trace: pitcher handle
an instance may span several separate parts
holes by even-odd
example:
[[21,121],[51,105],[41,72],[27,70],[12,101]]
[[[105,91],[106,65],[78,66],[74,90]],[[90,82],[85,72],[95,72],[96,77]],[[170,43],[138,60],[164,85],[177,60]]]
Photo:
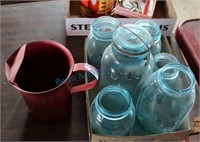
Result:
[[97,81],[99,78],[98,72],[96,68],[86,63],[78,63],[74,65],[74,67],[73,72],[78,71],[86,71],[91,73],[95,78],[94,80],[88,83],[72,87],[71,89],[71,93],[75,93],[83,91],[86,91],[91,89],[94,88],[97,82]]

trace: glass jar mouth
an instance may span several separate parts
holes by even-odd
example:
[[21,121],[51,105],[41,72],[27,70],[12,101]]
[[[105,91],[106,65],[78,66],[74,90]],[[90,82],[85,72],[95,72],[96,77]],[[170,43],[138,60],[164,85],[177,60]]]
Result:
[[99,105],[99,108],[97,105],[97,107],[102,114],[104,114],[104,116],[110,117],[118,119],[118,118],[123,117],[130,112],[128,111],[131,105],[132,101],[130,96],[128,92],[128,91],[123,88],[119,86],[113,85],[109,85],[101,90],[101,91],[98,95],[98,99],[96,99],[97,102],[95,103]]
[[138,21],[134,24],[141,26],[142,27],[150,33],[154,41],[154,42],[158,42],[160,40],[161,36],[161,31],[159,25],[158,25],[154,22],[151,20],[140,20]]
[[116,19],[112,17],[108,16],[102,16],[98,18],[93,21],[91,28],[92,33],[100,40],[102,39],[103,40],[111,41],[113,33],[120,25],[120,22]]
[[143,28],[134,24],[124,24],[126,25],[122,25],[116,29],[114,33],[112,33],[116,36],[113,36],[112,41],[113,44],[117,50],[121,53],[131,56],[140,56],[146,53],[148,53],[153,45],[153,43],[152,36]]
[[155,71],[161,68],[167,64],[172,63],[180,63],[178,59],[174,56],[168,53],[160,53],[154,56],[154,71]]
[[184,65],[177,63],[170,63],[166,65],[161,69],[159,70],[158,79],[159,83],[162,84],[161,87],[168,92],[169,95],[173,95],[175,97],[180,97],[177,95],[174,94],[179,94],[183,95],[188,93],[191,89],[193,89],[195,84],[195,80],[194,76],[192,72],[189,68]]
[[159,41],[161,37],[161,32],[157,30],[161,30],[160,29],[156,29],[151,27],[147,27],[143,26],[143,28],[145,28],[151,35],[155,43]]

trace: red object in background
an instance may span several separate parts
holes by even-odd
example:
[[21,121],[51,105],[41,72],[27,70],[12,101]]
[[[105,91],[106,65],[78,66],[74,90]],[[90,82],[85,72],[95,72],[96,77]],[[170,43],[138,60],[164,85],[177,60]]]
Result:
[[81,3],[84,7],[89,8],[89,0],[81,0]]
[[90,17],[97,17],[105,15],[109,15],[109,14],[112,10],[114,8],[115,0],[81,0],[81,13],[83,16]]
[[179,46],[183,53],[187,61],[195,76],[199,84],[199,77],[200,59],[200,19],[189,19],[191,20],[182,21],[184,22],[180,23],[176,30],[175,36]]
[[143,14],[147,15],[150,3],[150,0],[146,0],[145,5],[144,11]]
[[99,11],[99,6],[100,0],[90,0],[89,3],[90,8],[96,12]]

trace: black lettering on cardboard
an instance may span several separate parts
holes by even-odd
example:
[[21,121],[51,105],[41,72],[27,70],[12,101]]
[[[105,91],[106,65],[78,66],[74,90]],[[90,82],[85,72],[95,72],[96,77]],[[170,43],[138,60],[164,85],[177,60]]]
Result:
[[163,31],[167,31],[168,30],[170,25],[160,25],[160,29]]
[[77,24],[78,30],[82,30],[83,24]]
[[77,30],[76,24],[72,24],[71,26],[71,30]]
[[90,24],[85,24],[85,30],[90,30]]

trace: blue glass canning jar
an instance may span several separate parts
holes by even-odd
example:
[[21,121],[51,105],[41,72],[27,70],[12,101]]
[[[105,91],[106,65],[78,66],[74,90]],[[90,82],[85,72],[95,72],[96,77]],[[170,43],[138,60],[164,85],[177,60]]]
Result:
[[128,92],[124,88],[117,86],[111,85],[104,88],[98,93],[96,97],[93,101],[91,105],[90,112],[90,122],[93,132],[97,134],[106,135],[113,135],[118,136],[129,135],[130,131],[134,124],[135,118],[135,108],[133,104],[130,96]]
[[[159,53],[155,55],[154,58],[154,68],[153,70],[154,72],[158,70],[166,65],[170,63],[178,63],[179,65],[179,62],[177,58],[171,54],[167,53]],[[170,83],[172,84],[177,81],[177,79],[179,72],[180,71],[176,70],[175,71],[170,73],[170,74],[173,79],[173,80],[171,79]]]
[[161,52],[162,43],[161,42],[161,31],[159,27],[159,25],[158,25],[154,22],[152,20],[148,20],[145,19],[141,20],[140,20],[135,23],[135,24],[140,26],[144,28],[150,33],[153,38],[154,42],[154,44],[151,50],[152,55],[154,56],[159,53]]
[[108,46],[104,52],[101,60],[100,81],[100,87],[102,88],[108,85],[119,85],[123,87],[127,90],[128,90],[131,96],[134,103],[136,103],[136,102],[138,95],[137,91],[140,87],[139,83],[142,84],[142,82],[146,80],[146,79],[153,71],[153,58],[151,54],[149,49],[150,49],[152,42],[152,38],[150,34],[144,29],[134,24],[128,24],[121,26],[115,30],[113,35],[112,44]]
[[[138,101],[136,107],[137,117],[140,122],[145,128],[154,133],[162,133],[174,131],[176,129],[182,124],[192,110],[195,100],[195,79],[193,74],[191,70],[187,67],[181,64],[171,63],[166,65],[157,71],[152,74],[143,85],[140,93]],[[172,76],[174,72],[178,72],[178,76]],[[177,79],[174,82],[174,77]]]
[[167,64],[172,63],[180,63],[178,59],[173,55],[168,53],[158,53],[158,54],[154,56],[154,70],[153,68],[154,72],[158,70]]
[[112,17],[108,16],[102,16],[100,17],[95,19],[92,24],[90,32],[87,38],[87,51],[88,63],[94,66],[98,69],[100,68],[100,63],[102,55],[106,47],[110,44],[111,44],[112,36],[114,31],[120,24],[120,22],[116,19]]

